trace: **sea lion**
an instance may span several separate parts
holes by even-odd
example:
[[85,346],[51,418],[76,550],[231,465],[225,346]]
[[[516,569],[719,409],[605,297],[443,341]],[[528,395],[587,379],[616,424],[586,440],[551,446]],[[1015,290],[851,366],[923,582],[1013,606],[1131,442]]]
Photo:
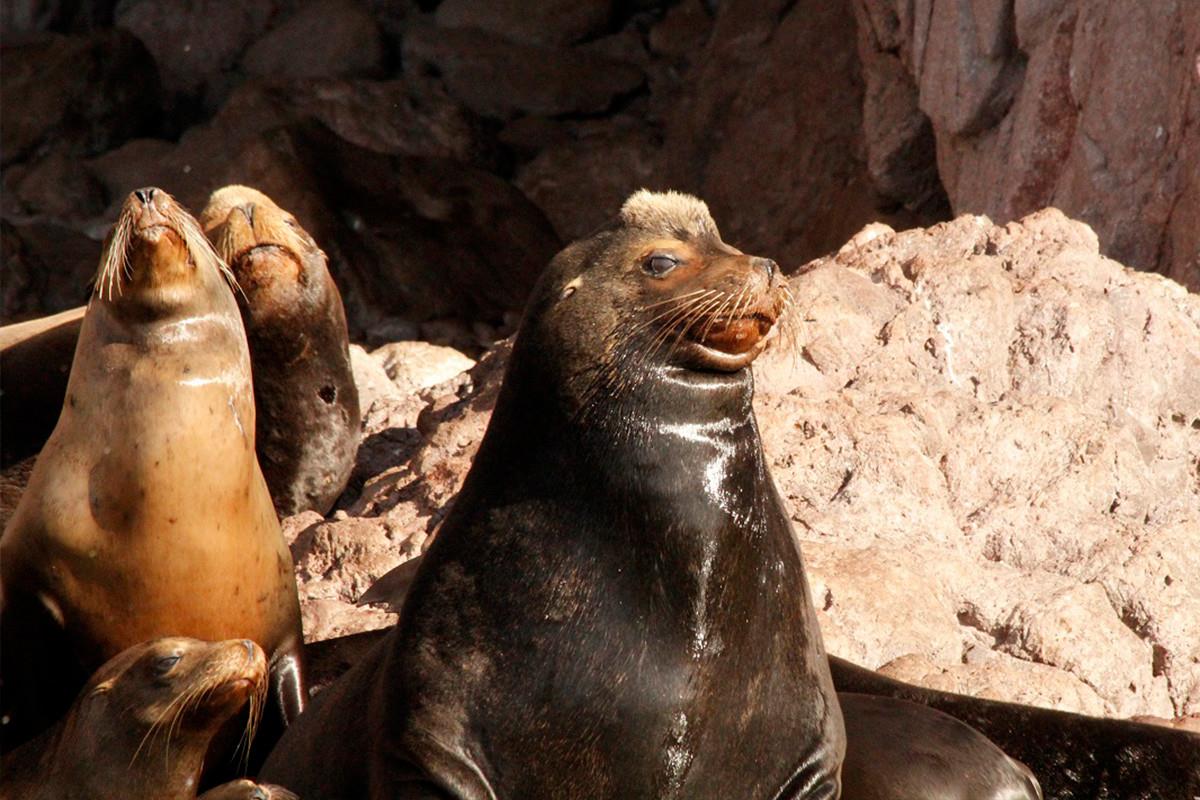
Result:
[[890,697],[838,692],[838,701],[843,713],[848,747],[842,770],[844,800],[1020,800],[1043,797],[1039,784],[1030,769],[1006,754],[975,729],[950,716],[922,705]]
[[270,655],[270,696],[265,727],[277,730],[303,708],[300,613],[291,559],[254,453],[254,413],[249,358],[242,324],[220,260],[194,220],[166,193],[149,187],[131,193],[109,238],[78,342],[62,413],[0,542],[0,678],[3,682],[4,742],[9,748],[57,720],[95,668],[134,643],[169,634],[214,640],[249,637]]
[[[266,693],[267,665],[263,651],[249,639],[210,643],[188,638],[163,638],[131,646],[107,662],[91,677],[64,718],[40,736],[3,756],[2,800],[47,800],[149,797],[164,800],[194,800],[206,751],[218,728],[250,701],[250,721],[258,720]],[[249,800],[288,797],[270,787],[243,780],[204,793],[201,800]]]
[[6,468],[37,453],[50,435],[59,416],[84,308],[80,307],[46,317],[6,326],[0,328],[0,467]]
[[557,254],[538,283],[523,320],[491,422],[461,491],[418,571],[397,625],[377,649],[327,691],[270,755],[262,775],[307,797],[585,798],[837,798],[844,742],[842,726],[795,536],[764,463],[751,404],[751,364],[785,305],[785,284],[774,261],[744,254],[722,242],[703,203],[686,195],[640,193],[627,200],[616,223]]
[[360,406],[350,362],[347,327],[341,296],[328,271],[326,256],[293,217],[256,189],[234,185],[214,191],[199,220],[220,255],[230,265],[241,289],[238,298],[250,347],[257,414],[257,448],[260,463],[279,514],[285,516],[311,509],[326,514],[344,489],[354,465],[360,436]]
[[1200,795],[1200,736],[1186,732],[1123,720],[1094,718],[1070,713],[931,690],[897,681],[833,656],[829,663],[840,698],[845,691],[906,700],[939,710],[975,728],[1013,758],[1021,760],[1036,775],[1048,800],[1082,800],[1086,798],[1110,798],[1124,800],[1193,800]]

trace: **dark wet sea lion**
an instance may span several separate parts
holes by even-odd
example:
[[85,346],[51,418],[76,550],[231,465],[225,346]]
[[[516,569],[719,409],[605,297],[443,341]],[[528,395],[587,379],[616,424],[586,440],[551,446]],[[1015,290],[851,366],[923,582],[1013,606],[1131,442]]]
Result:
[[1026,766],[1013,759],[975,729],[950,716],[927,707],[895,698],[843,692],[837,693],[845,724],[847,749],[842,771],[844,800],[1022,800],[1041,797],[1039,783]]
[[80,307],[46,317],[0,328],[0,466],[5,468],[37,453],[53,430],[59,416],[84,310]]
[[262,775],[305,796],[507,798],[835,798],[845,741],[795,536],[765,467],[751,406],[752,378],[748,368],[784,306],[783,281],[773,261],[744,255],[721,242],[704,205],[687,195],[638,193],[628,201],[615,225],[560,252],[539,282],[525,316],[491,422],[463,489],[420,567],[397,626],[380,647],[325,693],[272,753]]
[[1047,800],[1082,800],[1102,797],[1118,800],[1193,800],[1200,795],[1200,735],[1122,720],[1093,718],[1069,713],[942,692],[902,683],[838,658],[829,659],[838,692],[854,692],[898,698],[933,707],[974,727],[1014,758],[1027,764],[1040,781]]
[[238,297],[250,347],[257,412],[257,452],[278,513],[283,517],[310,509],[326,514],[344,489],[354,465],[360,436],[360,407],[350,361],[346,320],[341,297],[328,271],[326,256],[293,217],[256,189],[232,185],[214,192],[199,219],[206,233],[234,273],[241,290]]
[[[4,800],[44,800],[147,798],[166,800],[194,800],[205,755],[217,730],[249,701],[252,720],[257,719],[266,694],[267,664],[262,650],[248,639],[212,643],[186,638],[164,638],[132,646],[105,663],[89,680],[63,719],[39,737],[4,755],[0,797]],[[244,781],[203,794],[204,800],[254,798],[251,781]]]
[[291,559],[254,453],[254,413],[249,360],[241,319],[223,273],[225,268],[192,218],[166,193],[146,188],[130,195],[110,238],[81,331],[62,413],[0,542],[0,626],[5,746],[10,747],[56,721],[94,670],[128,646],[157,637],[179,635],[212,640],[249,637],[269,653],[272,697],[264,729],[276,731],[303,707],[300,616]]

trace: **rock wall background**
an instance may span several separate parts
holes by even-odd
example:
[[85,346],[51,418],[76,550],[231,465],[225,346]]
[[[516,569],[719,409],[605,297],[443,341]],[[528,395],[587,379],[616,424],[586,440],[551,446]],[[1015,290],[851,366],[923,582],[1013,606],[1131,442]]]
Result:
[[673,187],[705,196],[733,240],[793,268],[839,246],[865,223],[879,219],[899,229],[981,212],[1002,224],[1050,204],[1092,225],[1106,254],[1200,289],[1200,7],[1186,0],[1094,4],[1075,0],[587,0],[530,4],[487,0],[98,0],[14,0],[3,8],[2,232],[7,268],[2,311],[7,321],[76,304],[84,295],[103,234],[128,190],[158,184],[197,210],[211,190],[230,182],[254,183],[294,212],[328,249],[357,335],[375,341],[456,336],[461,345],[507,332],[539,265],[562,243],[595,228],[634,187]]
[[[1186,0],[1092,4],[1079,0],[549,0],[533,8],[511,0],[99,0],[16,0],[0,9],[0,233],[5,323],[82,303],[105,233],[128,190],[158,184],[198,211],[210,191],[232,181],[258,186],[295,214],[326,250],[347,305],[366,417],[362,455],[350,490],[330,520],[306,514],[286,522],[301,576],[306,629],[314,640],[388,623],[387,611],[352,604],[377,576],[422,549],[455,493],[485,426],[517,315],[535,275],[559,245],[596,227],[638,186],[689,190],[707,199],[728,241],[784,263],[799,298],[792,349],[779,348],[759,366],[759,414],[772,467],[802,536],[829,649],[916,683],[1103,715],[1200,715],[1200,301],[1178,285],[1127,265],[1200,290],[1200,5]],[[0,481],[5,504],[19,491],[20,475]]]

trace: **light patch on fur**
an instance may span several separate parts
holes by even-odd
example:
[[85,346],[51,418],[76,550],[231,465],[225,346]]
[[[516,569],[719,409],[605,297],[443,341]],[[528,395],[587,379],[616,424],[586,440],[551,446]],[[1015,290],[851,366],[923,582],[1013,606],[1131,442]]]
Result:
[[694,196],[674,191],[658,192],[642,189],[631,195],[622,206],[620,216],[624,225],[643,229],[659,235],[684,239],[702,238],[708,236],[719,239],[719,233],[706,204]]
[[560,299],[566,299],[573,295],[583,282],[583,276],[578,276],[567,284],[564,287],[560,295]]

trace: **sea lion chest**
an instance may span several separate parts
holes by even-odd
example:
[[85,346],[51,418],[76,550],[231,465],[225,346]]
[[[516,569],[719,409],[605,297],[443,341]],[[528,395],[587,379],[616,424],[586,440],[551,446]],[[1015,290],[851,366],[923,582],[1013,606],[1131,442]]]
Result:
[[[719,421],[660,428],[651,447],[628,449],[610,480],[569,465],[596,463],[580,458],[554,464],[554,450],[531,454],[545,479],[521,486],[522,465],[509,464],[510,480],[490,498],[478,498],[469,486],[458,502],[477,508],[465,519],[450,519],[429,553],[402,620],[403,724],[410,743],[429,736],[486,759],[476,766],[499,797],[774,798],[787,785],[819,784],[837,773],[842,728],[797,548],[757,448],[756,431]],[[529,753],[538,752],[538,766],[530,768]]]

